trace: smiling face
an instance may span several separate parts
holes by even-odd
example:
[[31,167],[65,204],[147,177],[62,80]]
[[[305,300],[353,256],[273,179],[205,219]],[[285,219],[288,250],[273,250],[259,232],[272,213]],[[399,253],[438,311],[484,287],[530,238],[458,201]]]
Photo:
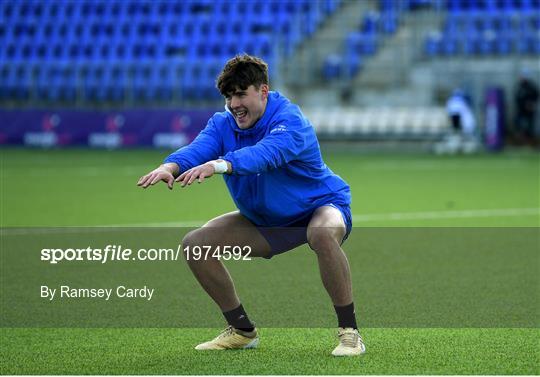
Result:
[[239,128],[243,129],[247,129],[253,126],[263,115],[266,108],[269,90],[268,66],[262,59],[245,54],[238,55],[228,61],[217,78],[216,82],[216,86],[221,94],[226,100],[226,105],[228,109],[233,115]]
[[253,126],[263,115],[266,107],[268,97],[269,85],[263,84],[257,89],[254,85],[250,85],[245,89],[236,88],[233,92],[229,93],[225,96],[226,101],[226,105],[233,115],[239,128],[243,129],[247,129]]

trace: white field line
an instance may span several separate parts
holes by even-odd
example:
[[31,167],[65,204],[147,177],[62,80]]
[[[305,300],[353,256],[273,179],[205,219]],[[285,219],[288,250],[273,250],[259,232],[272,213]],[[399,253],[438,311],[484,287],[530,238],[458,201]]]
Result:
[[[417,212],[392,213],[378,214],[353,215],[353,222],[361,222],[366,223],[380,221],[395,221],[418,220],[441,219],[466,218],[503,217],[532,216],[540,216],[540,208],[507,208],[505,209],[487,209],[443,211]],[[139,226],[160,227],[160,226],[189,227],[202,226],[206,221],[201,221],[169,222],[134,224],[128,225],[124,224],[110,225],[109,226]]]
[[540,208],[507,208],[505,209],[492,209],[462,210],[440,211],[418,212],[393,213],[379,214],[353,215],[353,221],[361,222],[384,221],[420,220],[439,219],[470,218],[499,217],[532,216],[536,216],[540,215]]
[[[370,223],[368,222],[387,221],[427,220],[434,219],[480,218],[492,217],[540,216],[540,208],[506,208],[504,209],[487,209],[443,211],[417,212],[353,215],[353,222]],[[43,228],[45,227],[21,228],[1,228],[0,232],[2,236],[9,235],[40,234],[61,233],[79,233],[97,231],[102,232],[105,230],[112,231],[121,230],[121,228],[136,227],[197,227],[203,225],[206,221],[199,220],[197,221],[161,222],[145,223],[121,224],[109,224],[97,226],[57,227]]]

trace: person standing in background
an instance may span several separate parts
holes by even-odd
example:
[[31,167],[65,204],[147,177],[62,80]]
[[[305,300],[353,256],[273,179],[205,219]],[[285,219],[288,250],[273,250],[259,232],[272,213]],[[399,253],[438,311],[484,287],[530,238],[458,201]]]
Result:
[[455,89],[449,98],[446,104],[446,108],[448,115],[451,127],[450,131],[441,142],[434,145],[434,152],[438,154],[455,154],[460,152],[467,153],[473,153],[477,151],[479,146],[476,134],[476,123],[473,111],[470,104],[470,100],[462,89]]
[[525,70],[521,72],[514,96],[516,113],[515,116],[515,132],[518,143],[523,143],[531,145],[536,145],[536,116],[538,104],[539,92],[538,88],[534,81],[531,79],[528,71]]

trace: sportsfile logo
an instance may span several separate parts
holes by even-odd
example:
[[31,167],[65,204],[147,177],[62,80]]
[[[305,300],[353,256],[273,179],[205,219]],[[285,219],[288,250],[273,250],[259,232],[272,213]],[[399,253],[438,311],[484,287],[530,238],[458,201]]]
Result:
[[89,246],[85,248],[68,248],[64,249],[58,248],[45,248],[41,250],[41,261],[49,262],[51,264],[56,264],[62,261],[93,261],[102,263],[106,263],[110,261],[116,261],[120,262],[129,261],[177,261],[182,254],[182,249],[180,244],[176,249],[168,248],[148,248],[150,249],[140,248],[135,253],[132,249],[122,247],[122,245],[108,245],[104,248],[93,248]]

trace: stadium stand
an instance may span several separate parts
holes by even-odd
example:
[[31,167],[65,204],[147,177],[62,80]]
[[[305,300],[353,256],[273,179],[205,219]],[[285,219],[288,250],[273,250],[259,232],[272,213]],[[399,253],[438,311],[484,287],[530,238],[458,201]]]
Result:
[[476,101],[475,111],[479,116],[485,86],[496,82],[509,93],[516,74],[522,67],[533,67],[540,52],[540,0],[252,0],[19,0],[0,2],[0,104],[7,109],[43,107],[50,108],[100,109],[189,107],[194,108],[213,108],[222,102],[213,82],[227,58],[242,52],[258,55],[269,61],[273,88],[283,91],[307,110],[324,103],[324,111],[308,111],[317,131],[330,137],[389,138],[393,139],[436,138],[447,125],[443,104],[446,95],[458,84],[466,83]]
[[357,30],[347,34],[343,56],[331,54],[326,57],[323,68],[323,75],[326,80],[332,80],[344,77],[353,77],[361,71],[363,62],[376,53],[378,48],[387,36],[395,33],[399,27],[402,13],[422,8],[432,8],[440,11],[446,8],[447,14],[442,30],[433,30],[425,40],[424,49],[425,54],[430,57],[460,55],[483,56],[497,56],[514,54],[533,55],[540,55],[540,0],[448,0],[444,2],[435,0],[406,0],[402,1],[378,0],[378,9],[364,15]]
[[313,34],[328,15],[332,14],[340,4],[339,0],[310,1],[306,0],[253,1],[233,0],[111,0],[21,0],[0,2],[0,101],[36,102],[52,104],[72,104],[76,105],[125,102],[129,100],[134,104],[167,102],[171,99],[193,101],[213,99],[219,95],[214,88],[214,80],[225,60],[238,53],[245,52],[263,57],[273,68],[279,64],[279,58],[290,56],[305,38]]
[[496,0],[488,1],[474,0],[468,1],[448,0],[448,14],[441,31],[434,32],[425,41],[425,51],[427,55],[432,57],[454,55],[508,55],[513,53],[527,55],[527,54],[540,55],[540,0]]
[[344,57],[342,58],[334,54],[328,55],[325,61],[323,69],[324,76],[327,81],[342,77],[353,77],[361,70],[363,59],[376,54],[379,45],[386,35],[395,33],[399,25],[400,14],[412,3],[404,1],[380,0],[378,10],[372,10],[360,18],[360,22],[357,31],[349,32],[346,37]]

